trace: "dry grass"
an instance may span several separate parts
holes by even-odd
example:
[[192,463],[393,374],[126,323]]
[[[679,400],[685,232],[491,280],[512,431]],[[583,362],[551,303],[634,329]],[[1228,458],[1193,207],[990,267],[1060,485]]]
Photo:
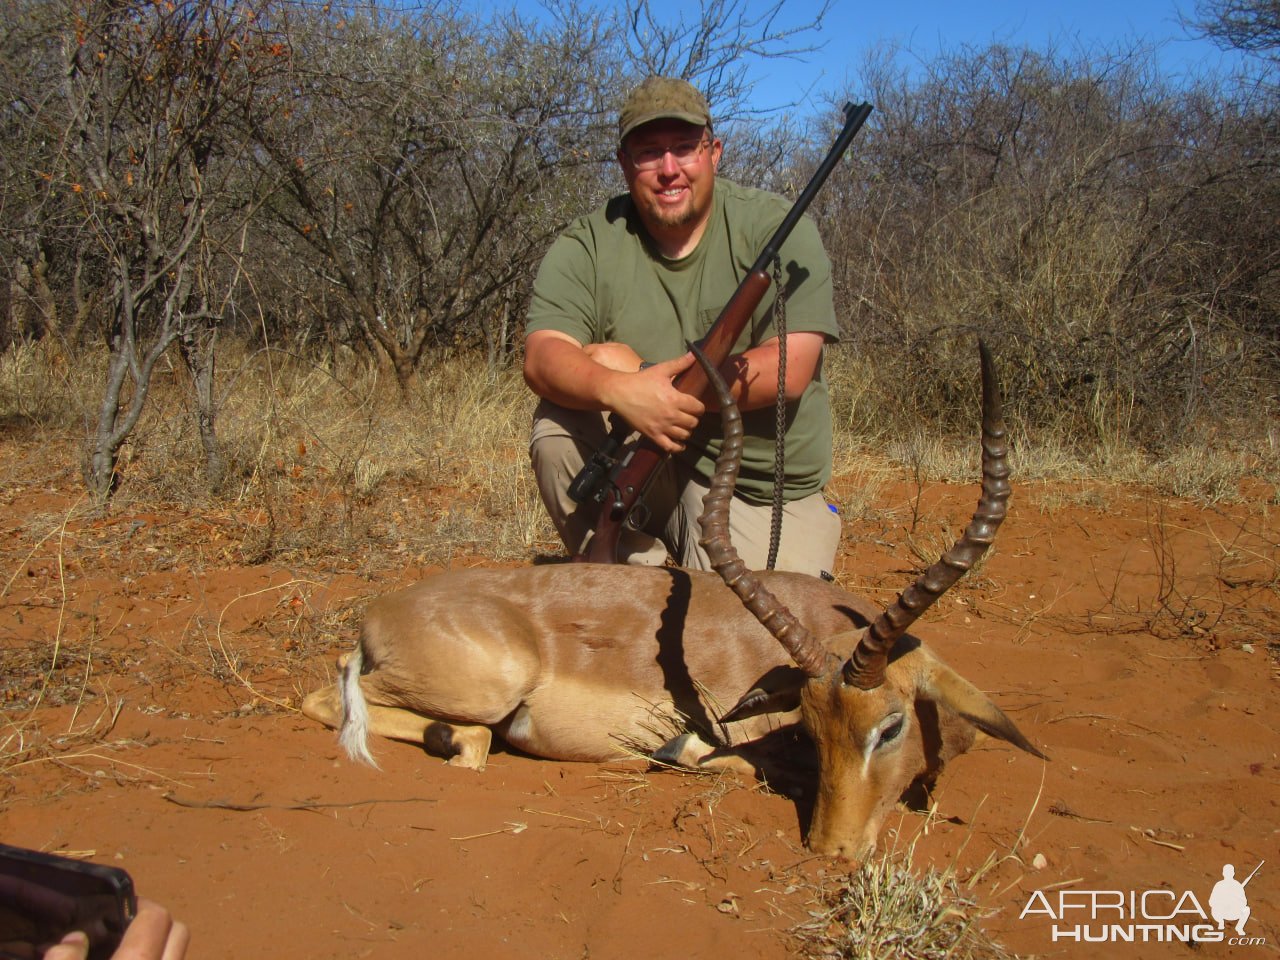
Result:
[[[222,486],[211,491],[187,399],[186,372],[175,364],[160,366],[147,413],[124,452],[117,505],[161,501],[200,509],[230,503],[261,518],[242,544],[245,562],[326,552],[403,556],[416,562],[448,563],[458,555],[520,561],[540,552],[559,552],[555,536],[541,509],[527,464],[527,434],[534,401],[516,369],[488,375],[482,366],[457,357],[427,363],[406,395],[375,365],[350,356],[331,366],[276,351],[227,347],[220,368],[219,439],[227,467]],[[1020,421],[1015,397],[1010,403],[1011,461],[1017,481],[1103,481],[1141,484],[1159,493],[1210,503],[1239,499],[1242,481],[1252,476],[1274,485],[1280,478],[1280,449],[1224,437],[1211,446],[1190,434],[1180,447],[1152,455],[1131,442],[1133,407],[1121,401],[1096,399],[1083,419],[1036,425]],[[905,467],[917,482],[973,483],[978,467],[976,392],[941,419],[905,407],[877,378],[887,374],[849,348],[836,348],[827,362],[835,430],[836,501],[847,517],[862,516],[888,479]],[[42,344],[19,344],[0,355],[0,428],[35,435],[65,452],[66,471],[76,471],[89,417],[97,402],[98,362],[92,354],[72,365]]]
[[[169,365],[158,372],[148,413],[125,452],[120,490],[109,509],[116,521],[82,536],[83,546],[99,557],[136,548],[147,570],[183,570],[211,562],[246,567],[272,562],[315,573],[348,572],[389,587],[387,571],[402,570],[407,581],[424,567],[490,561],[522,563],[561,550],[533,488],[525,447],[533,400],[515,369],[492,375],[458,357],[427,363],[406,395],[375,366],[350,356],[331,366],[279,352],[229,350],[221,364],[220,440],[228,469],[220,489],[210,491],[188,404],[184,370]],[[1081,440],[1057,426],[1036,435],[1025,423],[1012,426],[1015,485],[1045,514],[1080,504],[1106,509],[1094,481],[1119,480],[1210,503],[1239,497],[1251,478],[1275,474],[1276,451],[1255,450],[1248,456],[1194,448],[1155,461],[1123,443],[1127,405],[1098,403],[1091,414],[1098,443],[1081,455]],[[872,515],[886,485],[905,474],[918,492],[939,481],[972,485],[979,474],[975,408],[970,432],[953,436],[936,426],[880,416],[875,405],[874,368],[866,360],[837,349],[829,366],[836,423],[836,476],[831,495],[849,524]],[[20,455],[6,457],[0,482],[13,489],[51,482],[73,490],[84,421],[95,402],[93,357],[74,367],[43,345],[17,345],[0,355],[0,428],[18,440],[55,451],[35,469]],[[303,663],[336,644],[357,614],[355,605],[313,607],[304,594],[302,618],[282,634],[270,627],[280,662],[239,662],[233,652],[238,637],[210,617],[192,620],[183,644],[184,665],[245,688],[263,703],[296,701],[297,689],[256,679]],[[57,544],[67,526],[84,526],[92,516],[86,501],[61,516],[25,515],[20,540],[51,569],[60,562]],[[933,562],[959,533],[921,510],[918,496],[903,507],[913,511],[908,543],[921,567]],[[43,671],[33,662],[14,663],[11,677],[68,670],[74,650]],[[11,703],[24,702],[30,691],[7,685],[2,693]],[[1222,603],[1186,603],[1217,621]],[[27,557],[4,571],[8,584],[30,565]],[[158,529],[148,519],[156,513],[179,518]],[[49,479],[46,464],[62,459],[62,475]],[[1204,617],[1179,616],[1202,629]]]
[[806,919],[790,930],[801,946],[802,955],[813,960],[972,960],[1002,960],[1015,956],[985,933],[980,923],[995,912],[983,906],[976,892],[1006,861],[1022,864],[1027,828],[1043,795],[1038,793],[1027,814],[1021,831],[1006,852],[991,850],[962,880],[955,866],[973,834],[963,840],[952,864],[941,871],[931,866],[920,869],[914,863],[917,845],[927,833],[934,809],[925,814],[924,828],[903,846],[895,845],[900,832],[891,831],[895,844],[848,873],[821,873],[811,890],[813,904]]
[[985,934],[979,924],[985,914],[975,898],[969,894],[951,870],[918,869],[907,858],[886,854],[847,874],[832,876],[819,887],[810,918],[792,929],[806,957],[833,960],[970,960],[1010,957],[1008,952]]
[[[1271,432],[1207,420],[1190,424],[1176,442],[1154,451],[1135,440],[1143,428],[1131,396],[1095,394],[1083,410],[1064,406],[1055,421],[1028,419],[1011,384],[1011,372],[1005,369],[1005,414],[1010,433],[1010,462],[1016,482],[1041,481],[1069,482],[1088,481],[1141,485],[1161,495],[1186,498],[1201,503],[1232,502],[1243,499],[1242,482],[1251,478],[1280,489],[1280,448]],[[953,346],[956,387],[944,410],[929,409],[941,401],[927,390],[903,382],[902,361],[886,364],[858,355],[851,346],[836,347],[824,367],[830,384],[835,435],[835,476],[869,470],[868,463],[892,464],[886,472],[900,474],[903,467],[918,481],[970,483],[978,475],[979,449],[978,373],[976,356],[969,356],[967,336],[962,350]]]
[[0,775],[16,775],[26,766],[91,748],[111,750],[109,740],[125,702],[98,681],[101,676],[129,669],[125,658],[115,653],[96,651],[92,643],[67,647],[42,640],[0,647],[0,745]]
[[1157,503],[1148,515],[1144,540],[1155,559],[1157,571],[1136,593],[1120,589],[1125,570],[1116,570],[1113,582],[1100,591],[1107,598],[1099,609],[1086,612],[1085,621],[1091,630],[1106,633],[1142,633],[1165,639],[1179,639],[1217,648],[1239,644],[1250,644],[1276,635],[1276,625],[1271,600],[1280,594],[1280,548],[1266,507],[1238,515],[1236,520],[1216,527],[1207,523],[1189,527],[1173,519],[1163,504]]
[[[329,554],[347,555],[362,563],[398,555],[413,563],[446,563],[460,555],[513,561],[556,548],[554,532],[543,515],[527,464],[527,433],[533,402],[516,369],[491,377],[461,359],[425,365],[419,379],[405,395],[375,366],[350,358],[337,369],[274,351],[229,351],[220,367],[222,384],[217,433],[227,470],[221,486],[211,489],[187,400],[185,370],[163,364],[156,375],[147,413],[124,449],[121,464],[122,482],[110,509],[118,513],[153,502],[207,511],[230,507],[255,520],[244,532],[240,560],[246,563]],[[76,471],[87,418],[96,401],[92,362],[70,374],[58,356],[37,346],[17,346],[0,356],[0,426],[62,450],[68,471]]]
[[1068,485],[1038,485],[1030,492],[1029,500],[1043,515],[1052,516],[1073,508],[1082,508],[1097,511],[1105,510],[1108,505],[1108,497],[1102,490],[1087,484],[1078,482]]
[[[408,581],[424,567],[480,561],[523,562],[560,549],[534,490],[525,447],[533,402],[516,369],[492,375],[458,357],[427,364],[406,395],[375,366],[350,357],[332,366],[278,352],[227,350],[221,369],[220,439],[228,470],[219,491],[208,489],[181,368],[166,366],[158,372],[148,413],[125,452],[121,488],[100,528],[79,534],[81,548],[99,559],[128,551],[149,571],[193,569],[209,562],[244,567],[270,563],[321,574],[348,572],[390,587],[386,571],[400,569]],[[1098,405],[1093,416],[1097,434],[1109,438],[1081,457],[1078,441],[1057,426],[1036,437],[1023,423],[1014,425],[1012,458],[1018,485],[1039,478],[1055,481],[1031,490],[1032,501],[1045,513],[1084,503],[1105,510],[1094,480],[1103,475],[1213,503],[1237,496],[1245,478],[1274,473],[1275,451],[1245,455],[1191,449],[1155,462],[1123,444],[1124,404]],[[918,491],[938,482],[974,483],[979,471],[975,408],[971,433],[954,436],[918,420],[899,432],[875,407],[874,370],[865,360],[838,349],[829,367],[837,431],[834,499],[849,523],[873,514],[886,485],[906,472]],[[230,629],[215,615],[195,617],[170,653],[175,665],[237,688],[259,705],[290,704],[320,676],[298,678],[298,669],[347,639],[361,604],[357,601],[312,603],[313,584],[300,583],[288,607],[273,611],[268,620]],[[35,468],[20,454],[4,458],[0,484],[15,490],[42,482],[73,490],[85,417],[96,401],[93,357],[75,366],[42,345],[17,345],[0,355],[0,429],[19,441],[55,451]],[[93,611],[75,610],[64,645],[53,652],[6,649],[4,698],[11,707],[31,704],[34,676],[50,702],[70,699],[81,668],[89,675],[116,670],[117,649],[95,644]],[[55,570],[62,561],[61,539],[68,528],[84,528],[94,516],[86,500],[60,514],[21,517],[26,556],[12,556],[2,579],[11,585],[22,571]],[[959,532],[919,511],[917,497],[909,544],[922,568],[935,560]],[[1168,589],[1159,610],[1176,604],[1209,614],[1178,613],[1190,630],[1219,619],[1224,603],[1187,602],[1209,591]],[[253,653],[252,631],[271,637],[271,654]],[[52,594],[37,599],[43,607],[59,608],[64,599]],[[50,479],[46,464],[61,458],[63,473]],[[149,518],[156,513],[173,518],[158,528]],[[1222,582],[1234,585],[1241,578],[1224,569]],[[61,642],[65,610],[52,635]],[[1181,588],[1178,570],[1169,570],[1168,581]]]

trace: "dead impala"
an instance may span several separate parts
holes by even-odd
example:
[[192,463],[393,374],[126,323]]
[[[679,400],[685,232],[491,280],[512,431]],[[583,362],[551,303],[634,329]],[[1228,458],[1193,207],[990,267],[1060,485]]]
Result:
[[456,764],[483,770],[495,730],[509,745],[534,755],[561,760],[606,761],[621,756],[624,744],[685,767],[742,769],[751,742],[798,719],[816,747],[819,770],[816,800],[807,842],[817,852],[857,859],[872,851],[884,816],[912,785],[931,785],[946,761],[971,746],[978,730],[1043,757],[996,705],[906,632],[919,615],[966,572],[987,549],[1005,515],[1009,491],[1005,431],[993,365],[982,345],[983,477],[979,506],[961,539],[885,610],[826,582],[801,574],[748,571],[728,541],[728,510],[741,452],[742,421],[726,392],[721,396],[726,439],[703,511],[704,542],[717,573],[619,565],[567,564],[508,570],[465,569],[446,572],[374,602],[367,613],[357,649],[345,659],[339,683],[307,696],[303,713],[340,731],[340,741],[351,758],[374,763],[366,742],[369,732],[422,745]]

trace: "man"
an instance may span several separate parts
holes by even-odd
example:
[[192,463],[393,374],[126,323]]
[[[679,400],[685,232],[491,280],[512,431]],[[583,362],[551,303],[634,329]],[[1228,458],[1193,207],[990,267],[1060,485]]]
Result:
[[[721,437],[719,419],[700,400],[675,390],[671,380],[695,362],[685,343],[702,339],[791,206],[780,197],[715,178],[724,147],[714,134],[707,100],[686,81],[653,76],[630,93],[620,114],[618,160],[629,192],[571,225],[549,250],[539,270],[528,317],[524,371],[527,384],[543,399],[535,415],[530,451],[542,499],[569,551],[578,552],[590,536],[600,507],[575,504],[567,495],[568,484],[608,433],[607,414],[616,414],[672,457],[661,470],[644,501],[649,516],[641,534],[624,533],[619,553],[627,562],[661,564],[669,553],[681,566],[709,570],[697,521]],[[817,574],[831,570],[840,529],[839,517],[821,494],[831,469],[831,425],[826,386],[820,373],[824,344],[837,338],[828,261],[815,227],[806,217],[781,247],[787,335],[786,364],[785,510],[777,567]],[[769,545],[780,349],[774,325],[775,283],[722,369],[743,412],[747,438],[730,524],[733,541],[749,567],[764,568]]]

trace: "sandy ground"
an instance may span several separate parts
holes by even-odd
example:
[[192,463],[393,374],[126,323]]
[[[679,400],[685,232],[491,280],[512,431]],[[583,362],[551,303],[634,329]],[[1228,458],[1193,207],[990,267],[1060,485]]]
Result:
[[[375,595],[432,573],[411,558],[318,548],[251,563],[264,518],[248,510],[140,507],[123,497],[107,518],[87,512],[70,469],[52,472],[39,445],[0,435],[0,697],[0,840],[127,867],[142,894],[164,901],[193,928],[193,956],[513,958],[707,957],[783,958],[799,953],[792,930],[818,908],[815,897],[849,870],[804,849],[805,812],[796,802],[752,783],[650,770],[641,761],[578,765],[495,752],[484,774],[447,766],[409,745],[376,742],[380,771],[354,765],[339,753],[334,735],[296,712],[301,696],[331,679],[335,656],[352,644],[362,606]],[[889,818],[881,848],[917,867],[951,871],[987,913],[983,929],[1017,954],[1051,957],[1270,957],[1280,952],[1280,740],[1276,727],[1280,541],[1274,490],[1251,490],[1240,504],[1210,508],[1153,500],[1130,488],[1019,486],[992,558],[930,613],[916,633],[996,700],[1052,759],[1047,764],[999,743],[980,746],[943,773],[930,817],[903,809]],[[847,523],[837,576],[845,587],[885,602],[913,576],[912,540],[932,551],[966,523],[977,487],[934,485],[922,491],[890,484],[865,518]],[[1165,923],[1198,923],[1226,863],[1243,876],[1265,860],[1249,886],[1248,945],[1156,943]],[[1134,944],[1077,942],[1081,923],[1095,936],[1147,924]],[[406,514],[428,516],[429,502],[406,507]]]

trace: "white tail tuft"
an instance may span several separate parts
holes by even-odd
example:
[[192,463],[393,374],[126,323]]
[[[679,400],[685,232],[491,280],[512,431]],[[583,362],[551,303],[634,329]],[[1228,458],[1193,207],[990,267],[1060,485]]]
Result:
[[358,646],[348,659],[342,675],[340,687],[343,711],[343,718],[338,740],[351,760],[366,763],[375,768],[379,766],[368,748],[368,727],[369,719],[366,701],[360,686],[364,650]]

